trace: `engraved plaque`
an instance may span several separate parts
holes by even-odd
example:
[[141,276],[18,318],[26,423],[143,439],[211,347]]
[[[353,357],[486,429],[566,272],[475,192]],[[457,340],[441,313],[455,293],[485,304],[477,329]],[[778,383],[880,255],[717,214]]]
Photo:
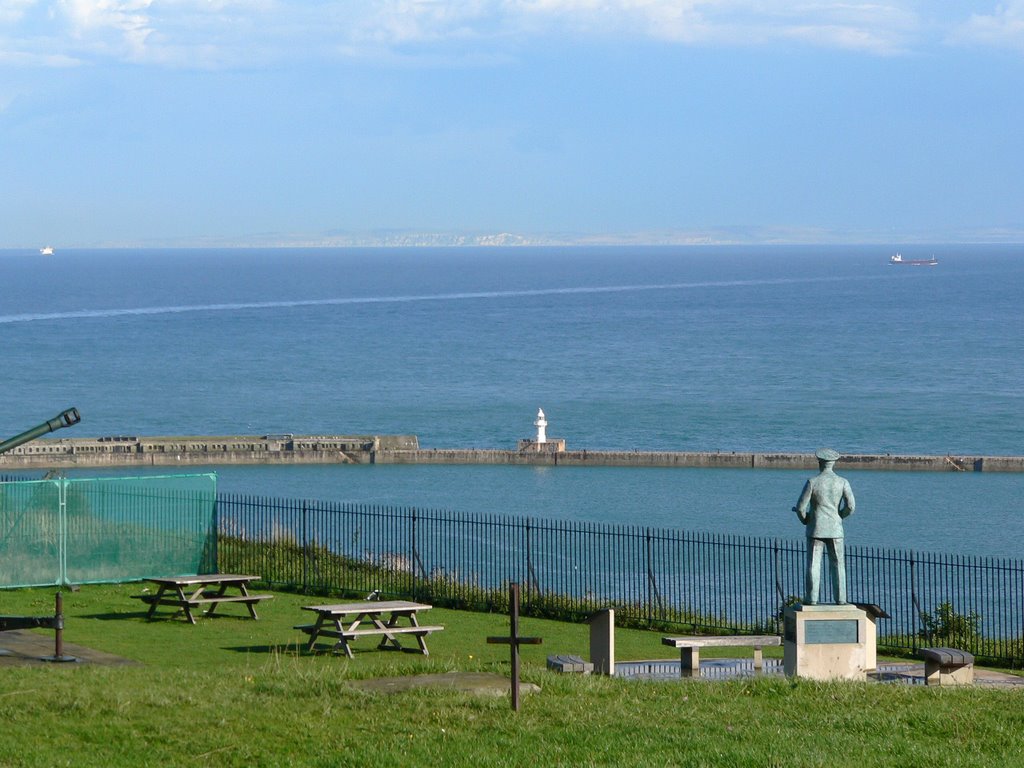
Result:
[[858,633],[858,619],[822,619],[820,620],[807,620],[804,625],[804,643],[809,644],[855,644],[859,642]]

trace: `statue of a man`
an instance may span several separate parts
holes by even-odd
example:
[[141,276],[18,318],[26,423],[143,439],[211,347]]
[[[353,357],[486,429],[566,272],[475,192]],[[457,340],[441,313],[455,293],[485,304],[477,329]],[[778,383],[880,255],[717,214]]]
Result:
[[806,528],[807,544],[807,565],[804,604],[813,605],[818,603],[822,551],[827,548],[829,557],[836,604],[847,604],[843,519],[854,513],[855,500],[848,481],[834,473],[833,465],[841,457],[835,450],[825,448],[816,452],[820,473],[807,481],[797,505],[793,509]]

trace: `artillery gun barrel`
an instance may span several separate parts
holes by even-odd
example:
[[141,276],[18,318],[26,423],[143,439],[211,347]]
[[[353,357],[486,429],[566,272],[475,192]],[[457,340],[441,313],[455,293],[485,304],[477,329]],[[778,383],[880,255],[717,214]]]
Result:
[[22,433],[0,443],[0,454],[15,448],[40,436],[79,423],[81,418],[77,408],[70,408],[62,412],[58,416]]

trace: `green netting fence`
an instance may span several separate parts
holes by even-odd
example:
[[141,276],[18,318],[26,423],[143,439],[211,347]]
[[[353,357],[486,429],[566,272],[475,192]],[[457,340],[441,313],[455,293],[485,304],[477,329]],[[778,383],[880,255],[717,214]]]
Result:
[[216,569],[216,477],[215,473],[124,478],[59,478],[28,481],[0,482],[0,587],[40,586],[128,581],[153,576],[181,575],[211,572]]

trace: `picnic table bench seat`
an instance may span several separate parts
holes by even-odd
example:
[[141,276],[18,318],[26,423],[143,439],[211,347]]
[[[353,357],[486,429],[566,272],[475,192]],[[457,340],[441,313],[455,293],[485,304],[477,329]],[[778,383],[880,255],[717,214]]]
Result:
[[358,636],[392,634],[405,634],[424,635],[443,630],[444,626],[397,626],[384,629],[375,628],[367,628],[341,631],[322,627],[318,629],[316,624],[304,624],[293,627],[308,634],[314,634],[332,637],[354,638]]
[[662,637],[662,644],[680,649],[681,675],[686,676],[690,675],[699,676],[700,647],[734,647],[741,646],[754,648],[754,670],[763,669],[763,659],[762,648],[766,646],[779,646],[783,643],[779,635],[729,635],[727,636],[698,636]]
[[[185,602],[190,605],[194,605],[229,602],[252,603],[254,604],[275,597],[271,594],[251,594],[246,596],[238,595],[220,596],[193,598],[186,598]],[[181,603],[180,599],[168,597],[167,595],[160,596],[155,594],[144,594],[131,596],[149,604],[158,603],[174,605]]]

